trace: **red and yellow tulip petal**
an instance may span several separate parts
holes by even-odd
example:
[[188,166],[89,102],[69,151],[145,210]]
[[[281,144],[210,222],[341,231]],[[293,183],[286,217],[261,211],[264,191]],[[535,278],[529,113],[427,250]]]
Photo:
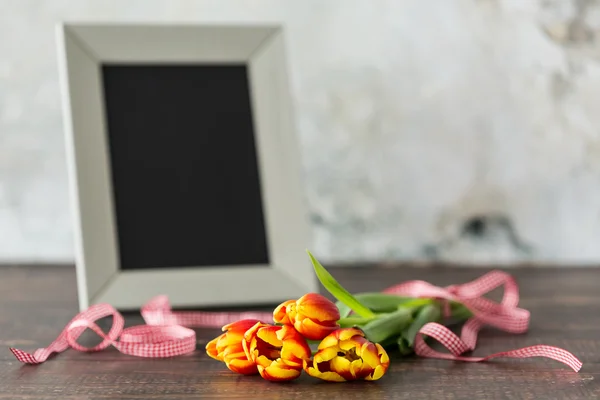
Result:
[[352,338],[347,340],[343,340],[339,341],[338,345],[342,350],[346,351],[353,350],[353,349],[357,351],[357,355],[361,356],[360,355],[360,349],[361,351],[363,345],[369,343],[367,340],[362,337],[354,337]]
[[304,361],[304,369],[306,373],[310,376],[331,382],[342,382],[346,381],[341,375],[336,372],[331,370],[330,361],[318,362],[316,358],[312,362],[309,360]]
[[220,354],[223,358],[224,362],[225,361],[233,359],[247,359],[247,357],[241,344],[242,343],[226,347]]
[[221,353],[223,357],[223,361],[225,362],[229,362],[232,360],[237,359],[244,360],[248,360],[248,359],[243,351],[241,352],[236,353],[232,353],[226,354],[225,352]]
[[337,343],[341,341],[345,341],[355,337],[360,338],[364,337],[364,333],[360,330],[356,328],[341,328],[343,329],[338,329],[333,332],[322,340],[318,348],[320,349],[337,345]]
[[278,338],[282,340],[281,355],[281,359],[286,365],[297,368],[302,368],[303,360],[310,359],[311,351],[305,339],[293,328],[289,326],[284,326],[277,333]]
[[382,365],[380,365],[376,367],[374,371],[365,377],[364,378],[365,380],[370,381],[374,381],[380,379],[385,373],[387,369]]
[[229,331],[221,335],[219,340],[218,340],[216,345],[217,349],[221,350],[229,346],[237,345],[242,343],[243,338],[243,334]]
[[287,306],[287,314],[289,318],[291,323],[297,318],[298,314],[297,315],[297,310],[296,303],[293,303]]
[[261,322],[257,322],[257,323],[245,331],[244,336],[245,340],[250,341],[253,336],[255,336],[257,331],[261,328],[267,326],[271,326]]
[[331,360],[338,356],[338,352],[340,349],[336,346],[334,347],[329,347],[318,351],[314,356],[314,362],[316,363],[320,363]]
[[269,366],[273,363],[273,360],[270,359],[263,355],[258,355],[254,360],[255,364],[259,367],[265,368]]
[[254,326],[253,326],[245,332],[244,337],[242,343],[244,351],[246,354],[248,359],[255,360],[258,355],[257,347],[258,345],[257,337],[257,333],[261,328],[271,326],[258,321]]
[[286,365],[291,368],[297,369],[301,369],[302,368],[303,360],[299,358],[292,355],[293,356],[283,359],[282,357],[282,362]]
[[289,318],[288,313],[288,307],[293,304],[295,304],[295,300],[287,300],[276,307],[273,313],[273,318],[275,323],[288,324],[292,324]]
[[388,366],[389,366],[389,364],[390,360],[388,355],[384,348],[378,343],[375,344],[380,360],[381,364]]
[[342,376],[335,372],[331,371],[320,372],[316,368],[312,367],[310,367],[304,370],[309,374],[307,375],[327,381],[332,382],[344,382],[346,381]]
[[282,362],[291,367],[297,368],[301,368],[304,360],[310,358],[310,352],[307,353],[302,349],[297,348],[297,346],[287,346],[287,345],[282,348],[281,353],[281,358]]
[[347,358],[338,356],[334,358],[330,361],[330,369],[338,374],[348,381],[354,380],[355,378],[351,371],[351,362]]
[[241,359],[234,359],[226,363],[227,367],[232,371],[241,374],[246,375],[250,375],[257,374],[258,370],[256,364],[252,361]]
[[289,381],[297,378],[301,375],[301,370],[294,369],[281,367],[278,363],[274,362],[271,365],[266,367],[258,366],[258,370],[261,376],[266,380],[279,382],[284,381]]
[[298,369],[302,368],[304,360],[310,358],[310,350],[307,352],[295,345],[292,347],[287,345],[282,348],[281,353],[281,358],[283,363],[287,365]]
[[338,345],[339,341],[340,340],[335,337],[335,332],[333,332],[333,333],[327,336],[323,339],[321,341],[318,346],[318,350],[320,350],[332,347],[336,347]]
[[224,331],[236,331],[243,333],[255,325],[255,324],[260,322],[259,320],[251,319],[243,319],[245,320],[240,320],[226,325],[222,327],[223,332]]
[[286,326],[278,327],[279,328],[276,333],[278,339],[282,342],[288,341],[291,340],[297,340],[301,339],[301,335],[292,327],[288,325],[284,325]]
[[250,342],[249,349],[250,347],[250,352],[251,356],[247,358],[255,360],[258,356],[259,352],[257,347],[258,339],[255,335]]
[[266,343],[272,346],[276,346],[278,347],[282,346],[282,340],[278,336],[278,331],[280,331],[282,327],[278,326],[266,326],[268,327],[263,327],[257,331],[256,336],[262,340]]
[[361,330],[357,328],[342,328],[344,329],[340,329],[335,332],[335,337],[339,339],[340,340],[347,340],[355,336],[364,337],[364,332]]
[[281,347],[276,346],[272,346],[264,341],[258,338],[253,340],[251,347],[254,357],[263,356],[271,360],[274,360],[280,357],[280,353]]
[[380,344],[376,343],[375,345],[377,349],[378,357],[379,357],[380,365],[376,366],[373,372],[369,376],[364,379],[368,380],[377,380],[381,378],[386,372],[389,367],[390,362],[388,354],[385,350]]
[[242,342],[242,347],[246,355],[246,356],[249,360],[253,360],[251,348],[250,350],[250,344],[244,337],[244,339]]
[[311,319],[319,321],[336,321],[340,319],[340,315],[339,310],[334,303],[322,295],[315,293],[308,293],[296,301],[297,313],[302,314]]
[[217,348],[217,344],[221,337],[225,335],[226,334],[223,334],[218,337],[214,339],[209,342],[208,343],[205,348],[207,353],[210,357],[219,361],[223,361],[223,358],[219,356],[219,353]]
[[252,342],[256,337],[256,333],[260,327],[264,325],[263,323],[259,322],[258,322],[250,328],[244,333],[244,338],[242,342],[242,343],[247,354],[250,359],[251,348],[251,344]]
[[298,332],[299,332],[306,338],[310,340],[321,340],[334,331],[340,327],[336,323],[335,325],[327,324],[327,325],[318,323],[308,318],[300,320],[296,320],[294,326]]
[[298,355],[306,353],[310,354],[310,349],[304,337],[291,326],[284,326],[278,333],[278,337],[281,338],[282,342],[284,346],[288,343],[294,344],[296,347],[294,348],[300,348],[299,352],[294,353]]
[[381,364],[381,363],[377,348],[374,343],[369,342],[365,342],[361,348],[360,352],[360,356],[365,362],[367,364],[372,368],[374,368]]
[[330,366],[331,370],[337,373],[341,376],[348,381],[362,379],[367,376],[372,372],[372,368],[366,368],[361,359],[358,359],[351,361],[344,357],[339,356],[330,361]]
[[353,371],[353,375],[355,376],[357,380],[365,379],[366,377],[370,376],[373,371],[373,368],[371,367],[363,361],[361,360],[356,360],[361,362],[360,363],[354,362],[353,361],[354,366],[351,366],[351,371]]

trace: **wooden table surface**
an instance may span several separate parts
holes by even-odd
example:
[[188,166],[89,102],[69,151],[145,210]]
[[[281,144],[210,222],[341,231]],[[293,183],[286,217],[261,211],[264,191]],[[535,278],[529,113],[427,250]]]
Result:
[[[521,360],[499,359],[486,363],[469,363],[411,357],[403,358],[391,353],[391,367],[380,381],[335,384],[318,381],[305,376],[293,382],[281,384],[270,383],[258,377],[245,377],[231,373],[222,364],[211,359],[204,353],[203,346],[220,332],[214,329],[197,329],[198,350],[190,355],[169,359],[143,359],[121,354],[113,348],[97,353],[84,353],[68,350],[37,366],[21,365],[10,352],[8,346],[31,350],[48,345],[77,312],[75,271],[70,266],[7,266],[0,269],[0,399],[182,399],[205,398],[232,399],[336,399],[600,399],[600,269],[546,269],[522,268],[509,270],[519,281],[522,299],[520,305],[532,312],[530,331],[523,335],[512,335],[488,328],[482,330],[475,356],[537,344],[555,345],[573,352],[584,364],[581,372],[575,373],[562,364],[542,358]],[[422,279],[438,285],[467,282],[487,271],[480,269],[409,267],[389,268],[331,268],[331,272],[351,291],[375,291],[405,280]],[[127,326],[142,323],[139,314],[125,314]],[[98,342],[97,336],[85,334],[79,342],[87,345]]]

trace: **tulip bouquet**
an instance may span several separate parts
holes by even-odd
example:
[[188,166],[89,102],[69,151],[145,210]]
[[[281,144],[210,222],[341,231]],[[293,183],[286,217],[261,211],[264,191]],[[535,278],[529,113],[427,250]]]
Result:
[[[271,319],[270,313],[251,314],[257,319],[242,319],[222,327],[223,333],[207,344],[206,351],[210,357],[223,362],[232,371],[245,375],[259,374],[268,381],[288,381],[298,378],[304,370],[309,376],[332,382],[359,380],[376,381],[388,371],[390,360],[386,351],[395,348],[403,355],[413,352],[420,356],[475,362],[479,362],[499,357],[519,358],[544,357],[561,362],[577,372],[583,365],[571,352],[553,346],[537,345],[492,354],[485,357],[467,357],[462,354],[474,349],[479,329],[487,324],[511,333],[527,332],[530,316],[529,311],[518,307],[518,287],[514,279],[502,271],[492,271],[471,282],[441,288],[422,281],[408,281],[388,288],[382,293],[348,293],[309,252],[309,256],[319,280],[337,302],[315,293],[308,293],[298,299],[285,301],[274,309],[271,324],[264,321]],[[157,296],[142,307],[141,312],[146,324],[124,328],[124,317],[109,304],[96,304],[78,314],[48,347],[37,349],[33,354],[14,348],[9,349],[19,361],[28,364],[41,364],[52,354],[71,348],[81,351],[100,351],[111,345],[123,353],[136,356],[159,358],[188,354],[196,349],[196,335],[189,327],[215,327],[233,318],[229,313],[193,312],[173,312],[166,296]],[[105,340],[90,349],[79,345],[75,340],[89,327]],[[111,315],[114,323],[107,335],[102,332],[95,321]],[[505,288],[502,301],[497,303],[482,296],[501,286]],[[439,341],[451,354],[439,353],[426,344],[427,338]],[[468,318],[462,329],[460,338],[445,326]]]
[[[361,293],[353,295],[340,285],[309,251],[309,256],[317,276],[322,284],[338,302],[334,303],[320,294],[309,293],[296,300],[287,300],[273,310],[273,324],[251,319],[241,320],[224,326],[222,334],[207,344],[206,351],[209,356],[224,363],[231,371],[245,375],[259,374],[268,381],[288,381],[298,378],[304,370],[309,376],[332,382],[359,380],[375,381],[381,378],[388,369],[390,361],[386,349],[396,348],[404,355],[412,352],[415,338],[420,328],[429,322],[438,322],[442,315],[442,303],[432,298],[413,298],[381,293]],[[471,312],[459,303],[449,302],[450,316],[460,320],[468,318]]]

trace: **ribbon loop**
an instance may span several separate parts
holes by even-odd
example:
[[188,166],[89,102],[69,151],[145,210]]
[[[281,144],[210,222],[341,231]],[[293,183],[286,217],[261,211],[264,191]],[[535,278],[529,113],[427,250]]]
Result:
[[[107,304],[101,304],[92,306],[82,313],[68,324],[65,330],[65,339],[70,347],[79,351],[93,352],[102,350],[113,344],[122,332],[124,325],[124,320],[121,314],[111,306]],[[86,329],[90,329],[102,338],[102,342],[90,348],[85,347],[76,342],[77,340]],[[113,322],[108,334],[105,334],[95,322],[109,316],[113,316]]]
[[[463,341],[446,327],[436,323],[428,323],[422,327],[415,339],[415,354],[424,357],[470,362],[480,362],[502,357],[509,358],[519,358],[542,357],[549,358],[562,363],[568,366],[576,372],[580,370],[582,366],[581,361],[571,353],[565,350],[553,346],[543,345],[536,345],[509,351],[496,353],[485,357],[468,357],[462,356],[466,351],[471,350]],[[430,336],[442,344],[451,354],[447,354],[435,351],[425,343],[423,336],[425,335]]]
[[196,347],[196,336],[193,330],[178,325],[162,326],[139,325],[126,329],[121,336],[119,341],[115,346],[120,351],[125,354],[142,357],[161,358],[177,356],[187,354],[193,352]]
[[[111,306],[107,304],[97,304],[78,314],[69,322],[55,341],[45,348],[39,348],[32,354],[23,351],[18,349],[10,348],[11,351],[19,361],[30,364],[36,364],[44,362],[51,354],[62,352],[70,347],[80,351],[99,351],[109,346],[120,334],[123,328],[124,322],[123,317]],[[79,337],[87,328],[91,329],[102,337],[103,341],[99,344],[91,348],[86,348],[80,345],[76,342]],[[98,320],[111,315],[113,316],[113,323],[109,332],[106,336],[102,331],[94,322]]]
[[[134,326],[123,330],[124,324],[124,318],[118,311],[108,304],[99,304],[92,306],[79,314],[70,321],[56,340],[47,347],[36,350],[33,355],[18,349],[10,349],[19,361],[29,364],[38,364],[44,362],[52,353],[61,352],[69,348],[84,352],[94,352],[102,350],[112,345],[122,353],[142,357],[168,357],[186,354],[195,350],[196,340],[195,331],[176,325],[151,326],[147,325]],[[161,322],[160,312],[164,312],[163,322],[168,320],[170,308],[165,296],[161,296],[150,301],[150,309],[156,312],[154,322]],[[91,329],[103,339],[101,343],[92,347],[86,347],[79,344],[77,340],[86,329]],[[109,316],[113,316],[113,323],[107,335],[95,322]],[[157,305],[161,307],[153,307]]]
[[[188,327],[210,327],[219,328],[231,322],[242,319],[256,319],[265,322],[272,320],[272,313],[261,312],[173,312],[167,296],[161,295],[153,298],[141,308],[141,314],[146,324],[132,327],[123,330],[124,324],[123,316],[109,304],[92,305],[86,310],[76,315],[67,325],[57,339],[46,348],[41,348],[31,354],[15,348],[10,349],[19,361],[29,364],[37,364],[45,361],[53,352],[61,352],[69,348],[84,352],[93,352],[102,350],[112,345],[122,353],[141,357],[152,357],[159,358],[177,356],[193,352],[196,347],[196,333]],[[103,339],[98,345],[89,348],[78,344],[77,340],[86,329],[91,329]],[[95,322],[109,316],[113,316],[113,324],[107,335]]]

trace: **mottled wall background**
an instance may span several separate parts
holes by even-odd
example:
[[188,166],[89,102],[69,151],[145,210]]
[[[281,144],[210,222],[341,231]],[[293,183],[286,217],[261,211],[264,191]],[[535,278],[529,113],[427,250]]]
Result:
[[129,1],[107,0],[0,0],[0,261],[71,261],[73,252],[54,34],[55,25],[59,20],[84,21],[278,22],[286,26],[297,124],[303,155],[303,169],[315,236],[312,250],[326,261],[433,259],[467,262],[506,262],[517,261],[591,263],[600,261],[600,1],[588,0],[217,0],[211,1],[157,0]]

